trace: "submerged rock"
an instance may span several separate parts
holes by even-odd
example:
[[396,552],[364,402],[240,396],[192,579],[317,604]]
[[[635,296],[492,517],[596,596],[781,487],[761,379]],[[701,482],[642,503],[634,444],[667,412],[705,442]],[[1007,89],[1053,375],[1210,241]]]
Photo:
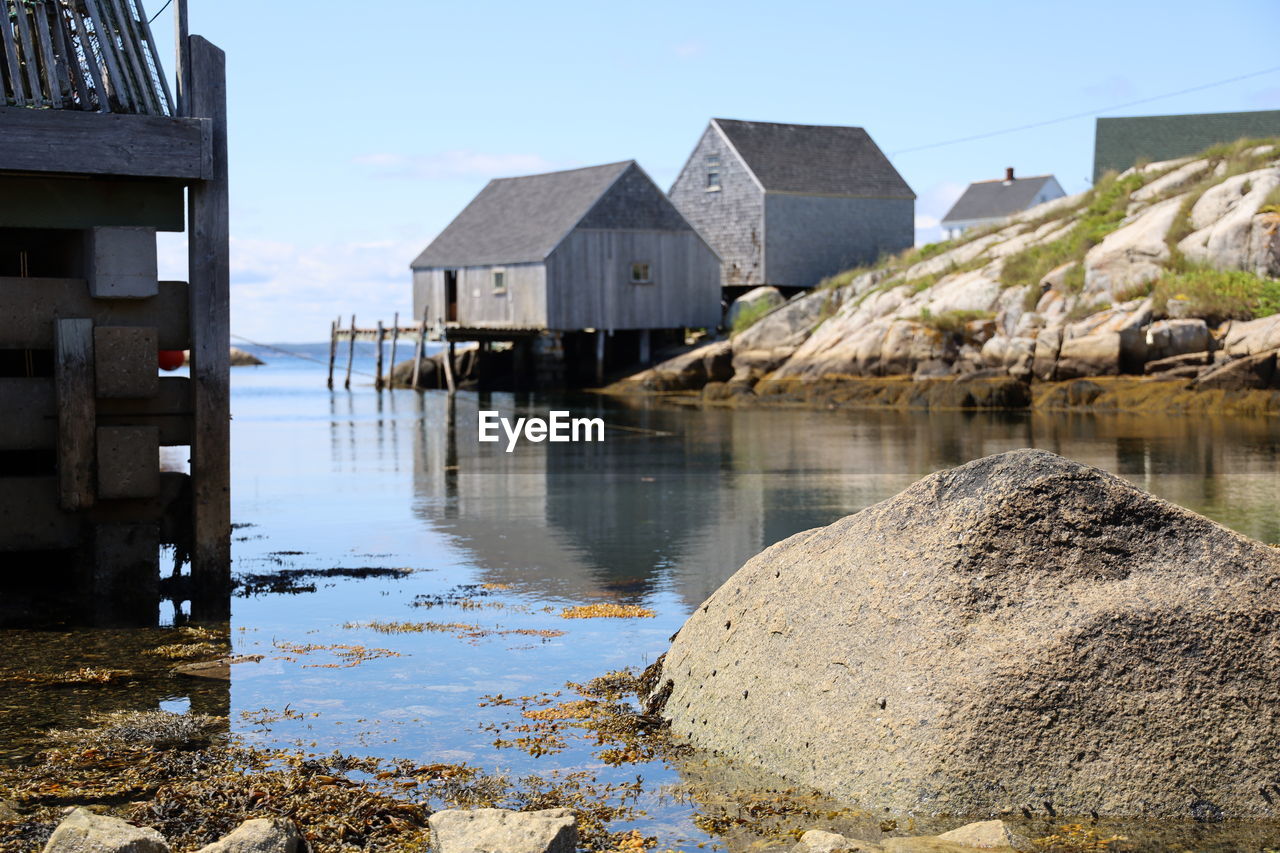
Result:
[[573,853],[578,842],[572,809],[562,808],[523,812],[490,808],[473,810],[451,809],[437,812],[429,817],[432,853]]
[[650,710],[662,710],[676,736],[868,808],[978,816],[1018,811],[1193,818],[1193,803],[1209,802],[1227,818],[1280,817],[1280,797],[1260,794],[1280,771],[1274,686],[1280,674],[1280,552],[1139,490],[1120,478],[1044,451],[1022,450],[989,457],[926,478],[895,497],[831,525],[792,536],[749,561],[689,617],[661,662]]
[[164,838],[154,829],[137,827],[118,818],[95,814],[83,808],[77,808],[63,820],[53,832],[44,848],[44,853],[169,853],[170,848]]
[[200,849],[197,853],[305,853],[310,849],[292,821],[278,818],[274,819],[258,818],[245,821],[235,830],[221,839]]

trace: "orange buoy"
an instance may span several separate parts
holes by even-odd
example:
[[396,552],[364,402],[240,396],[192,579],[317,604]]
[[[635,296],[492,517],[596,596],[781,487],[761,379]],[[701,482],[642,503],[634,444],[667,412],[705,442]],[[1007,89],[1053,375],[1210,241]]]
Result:
[[161,370],[172,371],[182,367],[185,362],[185,355],[184,351],[178,350],[160,350],[158,354],[159,356],[159,366]]

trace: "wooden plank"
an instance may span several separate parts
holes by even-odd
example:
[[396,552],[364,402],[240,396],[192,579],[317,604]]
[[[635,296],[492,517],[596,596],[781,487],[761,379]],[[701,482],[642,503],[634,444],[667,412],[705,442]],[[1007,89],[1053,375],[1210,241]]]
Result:
[[162,93],[165,104],[165,113],[171,116],[178,116],[176,105],[167,77],[163,72],[163,65],[160,59],[157,45],[148,20],[140,5],[138,9],[142,37],[145,39],[151,62],[155,68],[162,87]]
[[50,20],[54,43],[54,50],[58,57],[59,84],[65,88],[66,97],[65,106],[71,108],[86,108],[76,103],[76,97],[81,96],[87,97],[86,86],[83,80],[80,66],[72,50],[72,44],[66,20],[56,6]]
[[151,77],[139,52],[140,40],[132,14],[127,3],[122,0],[99,0],[100,4],[115,23],[119,36],[121,55],[121,62],[130,78],[134,94],[143,112],[153,115],[164,115],[151,82]]
[[193,481],[191,570],[201,601],[198,607],[193,599],[193,616],[211,617],[229,610],[230,550],[229,255],[229,220],[225,54],[200,36],[189,37],[191,87],[189,102],[191,114],[210,121],[211,173],[207,181],[193,185],[189,191],[189,223],[190,317],[200,319],[192,327],[191,372],[195,423],[191,459]]
[[126,109],[135,110],[137,105],[133,99],[122,70],[113,34],[96,0],[83,0],[89,13],[106,71],[108,98]]
[[447,388],[450,397],[456,393],[456,388],[453,371],[453,364],[455,356],[455,343],[449,342],[444,354],[444,370]]
[[52,33],[49,28],[48,8],[46,3],[39,3],[31,7],[33,28],[40,53],[44,83],[48,92],[48,101],[55,108],[60,109],[65,105],[57,71],[58,67],[54,57]]
[[17,52],[16,43],[9,22],[8,15],[0,16],[0,39],[3,43],[3,49],[7,60],[8,76],[16,106],[22,107],[27,104]]
[[[85,53],[86,61],[94,86],[94,96],[98,102],[98,112],[105,113],[110,112],[109,100],[102,72],[91,49],[87,26],[84,21],[79,10],[73,5],[70,9],[71,20],[74,26],[74,34],[76,39],[82,47]],[[85,102],[82,109],[90,110],[92,105],[85,91]]]
[[377,324],[375,386],[376,390],[381,391],[383,387],[383,371],[384,365],[383,356],[383,352],[385,332],[382,322],[379,320]]
[[[43,228],[82,230],[94,227],[151,227],[161,231],[181,232],[185,227],[185,197],[183,185],[179,181],[103,178],[85,179],[81,177],[0,175],[0,227]],[[3,138],[4,119],[0,116],[0,138]]]
[[42,95],[40,83],[37,74],[38,62],[25,4],[17,4],[15,17],[17,24],[18,38],[25,63],[27,81],[29,88],[30,102],[36,106],[45,106],[45,101]]
[[151,326],[157,328],[159,349],[182,350],[191,348],[191,334],[189,326],[188,285],[180,282],[160,282],[158,295],[149,299],[113,301],[95,300],[90,297],[87,283],[82,279],[0,278],[0,346],[12,349],[51,349],[55,348],[54,323],[58,317],[75,316],[90,318],[95,324],[118,326]]
[[63,512],[59,507],[59,482],[56,476],[41,477],[17,477],[0,479],[0,551],[29,551],[62,549],[74,547],[81,541],[83,521],[80,515]]
[[210,121],[197,118],[174,118],[139,115],[100,115],[71,110],[34,110],[4,109],[0,114],[0,171],[37,172],[144,177],[166,177],[191,180],[208,178],[211,170],[205,139]]
[[58,319],[56,325],[55,378],[58,431],[57,451],[59,482],[59,504],[64,510],[75,511],[92,506],[94,501],[95,407],[93,339],[93,321],[89,319]]

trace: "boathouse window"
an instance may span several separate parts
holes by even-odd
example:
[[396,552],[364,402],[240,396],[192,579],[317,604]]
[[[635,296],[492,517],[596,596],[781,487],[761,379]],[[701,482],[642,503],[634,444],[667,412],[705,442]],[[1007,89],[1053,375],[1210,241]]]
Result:
[[651,265],[647,262],[635,262],[631,264],[631,270],[630,281],[634,284],[643,284],[652,283],[651,270]]
[[708,155],[706,158],[706,189],[708,192],[713,191],[719,191],[721,188],[721,163],[719,155]]
[[492,289],[494,293],[505,293],[507,289],[505,274],[505,270],[496,270],[493,272]]

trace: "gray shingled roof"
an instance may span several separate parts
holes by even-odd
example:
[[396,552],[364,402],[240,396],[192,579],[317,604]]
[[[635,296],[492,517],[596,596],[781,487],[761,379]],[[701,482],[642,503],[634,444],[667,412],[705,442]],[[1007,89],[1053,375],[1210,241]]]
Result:
[[944,223],[1005,217],[1028,209],[1039,192],[1053,176],[1043,175],[1024,178],[1016,178],[1011,182],[994,180],[971,183],[941,221]]
[[857,127],[800,125],[720,119],[713,119],[766,191],[861,197],[914,199],[915,194],[864,129]]
[[411,264],[413,268],[471,266],[542,261],[626,170],[635,165],[634,160],[604,165],[528,176],[492,180]]

